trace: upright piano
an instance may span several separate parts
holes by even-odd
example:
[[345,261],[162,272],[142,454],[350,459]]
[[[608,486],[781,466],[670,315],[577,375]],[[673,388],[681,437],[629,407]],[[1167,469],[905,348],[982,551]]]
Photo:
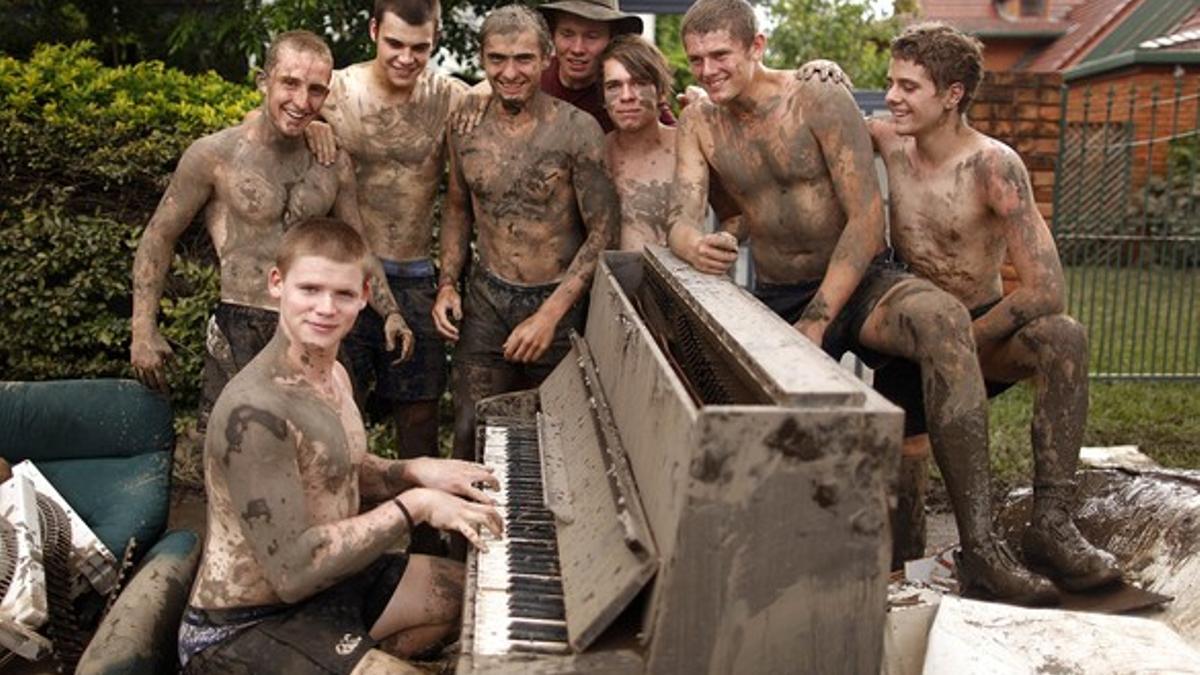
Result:
[[459,673],[879,673],[889,560],[888,502],[898,463],[903,413],[841,367],[758,301],[725,278],[698,273],[665,249],[653,247],[641,254],[607,252],[598,266],[590,297],[586,336],[574,336],[570,353],[539,388],[486,399],[478,404],[478,458],[495,469],[503,487],[496,495],[508,529],[503,539],[490,538],[488,551],[468,555]]

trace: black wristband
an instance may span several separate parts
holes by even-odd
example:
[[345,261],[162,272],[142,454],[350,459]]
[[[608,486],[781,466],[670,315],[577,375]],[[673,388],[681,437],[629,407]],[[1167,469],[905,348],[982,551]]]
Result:
[[407,522],[408,527],[410,534],[415,528],[415,524],[410,512],[404,504],[400,500],[398,495],[391,500],[401,511]]

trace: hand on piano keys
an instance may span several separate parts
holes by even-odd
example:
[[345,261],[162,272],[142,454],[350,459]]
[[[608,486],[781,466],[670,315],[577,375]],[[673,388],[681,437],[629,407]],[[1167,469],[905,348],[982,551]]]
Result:
[[484,551],[488,550],[483,533],[489,533],[495,539],[502,537],[505,525],[502,517],[495,507],[470,501],[436,489],[424,488],[414,488],[402,493],[403,500],[416,524],[424,522],[439,530],[457,532],[461,534],[474,546]]
[[495,504],[494,500],[481,490],[479,486],[498,490],[500,485],[492,469],[478,463],[458,460],[423,457],[405,461],[405,473],[408,481],[418,486],[434,489],[484,504]]

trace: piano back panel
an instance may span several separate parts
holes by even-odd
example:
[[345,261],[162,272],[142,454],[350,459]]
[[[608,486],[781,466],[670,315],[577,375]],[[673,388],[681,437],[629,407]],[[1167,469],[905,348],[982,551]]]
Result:
[[645,513],[662,560],[673,556],[674,536],[684,499],[698,409],[659,349],[619,280],[632,284],[640,281],[641,258],[637,254],[605,252],[598,267],[591,295],[586,337],[629,460]]
[[878,673],[881,659],[890,548],[886,487],[896,474],[903,415],[869,391],[867,405],[864,409],[813,408],[808,410],[711,406],[703,409],[698,424],[698,438],[673,557],[662,560],[656,582],[657,608],[646,672],[663,673]]

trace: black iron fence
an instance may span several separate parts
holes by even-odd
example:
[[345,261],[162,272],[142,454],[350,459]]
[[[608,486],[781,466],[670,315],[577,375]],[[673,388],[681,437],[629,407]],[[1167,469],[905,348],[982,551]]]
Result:
[[1200,79],[1177,72],[1158,79],[1099,87],[1064,87],[1059,158],[1054,191],[1054,233],[1068,278],[1068,311],[1088,327],[1091,344],[1091,372],[1096,379],[1200,379],[1200,95]]

